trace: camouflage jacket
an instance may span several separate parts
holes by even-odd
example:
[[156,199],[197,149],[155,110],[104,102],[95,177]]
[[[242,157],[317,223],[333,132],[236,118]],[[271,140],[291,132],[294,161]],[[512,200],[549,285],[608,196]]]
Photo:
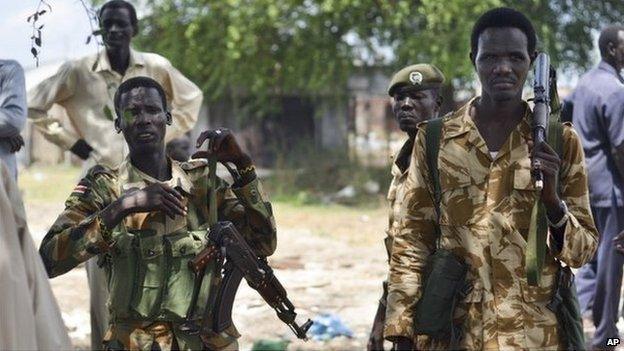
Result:
[[[186,313],[190,300],[193,277],[185,263],[204,247],[208,215],[207,186],[208,165],[203,159],[182,163],[171,160],[171,179],[162,183],[179,189],[185,197],[188,215],[169,218],[162,211],[130,214],[116,228],[106,228],[99,217],[99,212],[125,192],[135,188],[141,188],[158,181],[137,169],[126,159],[119,168],[113,170],[98,166],[91,168],[66,201],[64,211],[57,219],[41,243],[40,252],[50,278],[62,274],[98,254],[109,275],[109,308],[111,312],[112,330],[134,330],[119,323],[149,322],[154,320],[178,322]],[[265,256],[272,254],[276,246],[276,233],[270,203],[266,202],[257,179],[233,189],[223,179],[217,179],[217,203],[219,220],[231,220],[258,255]],[[208,292],[220,283],[213,264],[208,267],[202,287],[197,310],[207,301]],[[124,274],[134,278],[123,279],[137,282],[135,287],[124,286],[119,276]],[[108,335],[128,347],[128,335]],[[136,266],[139,273],[135,272],[126,266]],[[166,268],[167,274],[161,273]]]
[[389,206],[388,225],[384,242],[387,252],[389,261],[391,253],[393,238],[398,230],[400,222],[401,212],[404,196],[404,185],[407,178],[409,163],[414,142],[408,138],[404,143],[399,151],[394,155],[391,172],[392,176],[392,180],[388,190],[387,198]]
[[[555,258],[573,267],[578,267],[590,260],[596,248],[598,236],[589,207],[586,171],[584,165],[583,150],[578,137],[569,124],[564,127],[564,151],[561,168],[561,195],[569,209],[569,216],[560,250],[549,241],[549,248],[539,286],[529,286],[526,281],[525,264],[526,241],[534,196],[534,186],[531,178],[529,153],[526,140],[531,138],[530,113],[518,124],[493,160],[470,115],[473,101],[444,119],[438,163],[442,191],[440,221],[441,235],[441,246],[461,257],[469,264],[468,280],[473,284],[473,290],[455,309],[455,321],[461,324],[464,333],[461,348],[474,349],[557,349],[559,344],[556,316],[545,307],[552,295],[557,264]],[[424,128],[420,128],[416,140],[406,185],[405,214],[394,241],[390,266],[388,306],[384,334],[386,338],[403,337],[413,338],[413,310],[421,295],[422,273],[428,256],[435,248],[435,221],[432,186],[426,159]],[[449,345],[434,345],[418,337],[419,348],[442,348]]]

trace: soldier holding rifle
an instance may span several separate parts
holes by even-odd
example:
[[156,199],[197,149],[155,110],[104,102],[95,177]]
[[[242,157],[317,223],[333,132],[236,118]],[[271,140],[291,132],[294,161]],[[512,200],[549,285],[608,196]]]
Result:
[[[561,262],[573,267],[579,267],[591,258],[597,246],[597,234],[589,207],[587,179],[581,142],[569,124],[562,127],[563,152],[561,156],[545,142],[533,143],[533,113],[522,97],[522,89],[536,54],[536,34],[530,21],[520,12],[507,8],[497,8],[484,13],[476,22],[471,35],[471,59],[482,86],[482,94],[442,120],[432,120],[418,130],[406,186],[405,213],[399,232],[395,235],[390,266],[388,304],[384,334],[399,349],[411,349],[416,341],[418,349],[565,349],[564,331],[551,300],[560,290]],[[543,204],[549,235],[541,276],[536,285],[528,279],[525,268],[532,210],[535,203]],[[532,173],[542,173],[543,189],[538,191]],[[448,318],[448,327],[442,324],[437,317]],[[433,305],[427,301],[444,302]],[[436,316],[426,312],[436,311]]]
[[[188,262],[207,246],[206,234],[210,209],[207,205],[207,163],[203,158],[181,163],[167,158],[165,151],[165,128],[172,123],[172,115],[167,111],[165,94],[159,83],[148,77],[136,77],[123,82],[115,94],[116,130],[123,135],[129,150],[129,157],[116,169],[99,166],[91,168],[66,201],[66,207],[43,240],[40,249],[48,274],[52,277],[63,274],[82,262],[96,256],[107,271],[110,296],[108,304],[111,315],[110,327],[104,339],[106,349],[193,349],[236,350],[238,333],[233,325],[202,341],[197,333],[190,332],[184,325],[185,321],[200,318],[203,311],[216,308],[207,301],[218,289],[221,278],[216,261],[208,262],[197,295],[191,298],[196,279]],[[271,208],[262,192],[249,156],[241,150],[234,136],[225,129],[204,132],[198,140],[198,148],[207,138],[211,140],[210,153],[217,161],[234,163],[237,171],[232,170],[235,181],[232,186],[217,178],[214,190],[218,219],[232,221],[257,256],[271,255],[276,248],[276,233]]]

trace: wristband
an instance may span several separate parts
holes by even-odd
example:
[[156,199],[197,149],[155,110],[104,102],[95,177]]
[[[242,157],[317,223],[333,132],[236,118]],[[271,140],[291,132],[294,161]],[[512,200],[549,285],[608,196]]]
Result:
[[555,229],[559,229],[565,225],[568,219],[568,211],[567,204],[562,200],[560,203],[563,208],[564,215],[562,217],[558,222],[554,223],[552,223],[547,217],[548,225],[551,227]]
[[93,149],[84,139],[79,139],[70,149],[70,151],[79,157],[83,160],[89,159],[88,158]]

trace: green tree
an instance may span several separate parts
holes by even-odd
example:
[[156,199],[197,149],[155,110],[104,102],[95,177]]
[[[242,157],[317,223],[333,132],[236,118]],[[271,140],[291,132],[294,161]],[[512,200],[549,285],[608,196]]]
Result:
[[564,0],[348,0],[155,0],[143,3],[148,15],[141,22],[142,31],[137,40],[141,48],[163,54],[199,84],[210,99],[230,98],[250,103],[257,112],[271,106],[272,97],[293,94],[335,96],[344,93],[348,76],[358,67],[383,67],[390,71],[408,63],[426,61],[435,63],[450,77],[457,88],[473,80],[473,68],[468,58],[471,27],[480,13],[495,6],[511,6],[524,12],[532,19],[539,36],[539,47],[549,53],[553,62],[561,69],[574,70],[586,68],[592,64],[590,55],[593,45],[591,33],[607,23],[617,22],[624,14],[624,3],[620,0],[594,1]]

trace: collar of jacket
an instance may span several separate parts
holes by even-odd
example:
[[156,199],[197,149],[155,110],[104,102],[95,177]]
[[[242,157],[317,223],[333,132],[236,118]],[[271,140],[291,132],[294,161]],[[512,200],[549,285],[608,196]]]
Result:
[[[106,50],[102,50],[98,55],[96,63],[93,70],[96,72],[108,71],[113,72]],[[142,53],[130,48],[130,56],[128,68],[133,67],[141,67],[145,66],[145,59]]]
[[[491,158],[486,144],[479,132],[470,113],[472,106],[477,102],[480,97],[478,96],[473,98],[459,109],[445,118],[446,120],[444,124],[442,140],[445,142],[449,140],[463,136],[467,137],[467,142],[471,144]],[[512,132],[509,138],[513,138],[514,133],[519,132],[521,136],[531,136],[531,127],[532,111],[525,101],[526,110],[525,115],[517,127]],[[508,139],[498,151],[497,159],[502,156],[510,150],[510,143]]]
[[118,181],[122,192],[126,191],[131,188],[142,188],[153,183],[158,183],[165,184],[173,188],[178,187],[182,189],[185,193],[190,194],[193,187],[193,183],[186,172],[181,167],[179,162],[168,158],[168,161],[171,167],[171,172],[172,176],[169,180],[161,181],[148,175],[132,165],[129,156],[120,164],[118,171],[119,173]]
[[605,61],[601,60],[597,67],[599,70],[603,70],[616,77],[620,82],[624,83],[624,78],[617,72],[615,68]]

